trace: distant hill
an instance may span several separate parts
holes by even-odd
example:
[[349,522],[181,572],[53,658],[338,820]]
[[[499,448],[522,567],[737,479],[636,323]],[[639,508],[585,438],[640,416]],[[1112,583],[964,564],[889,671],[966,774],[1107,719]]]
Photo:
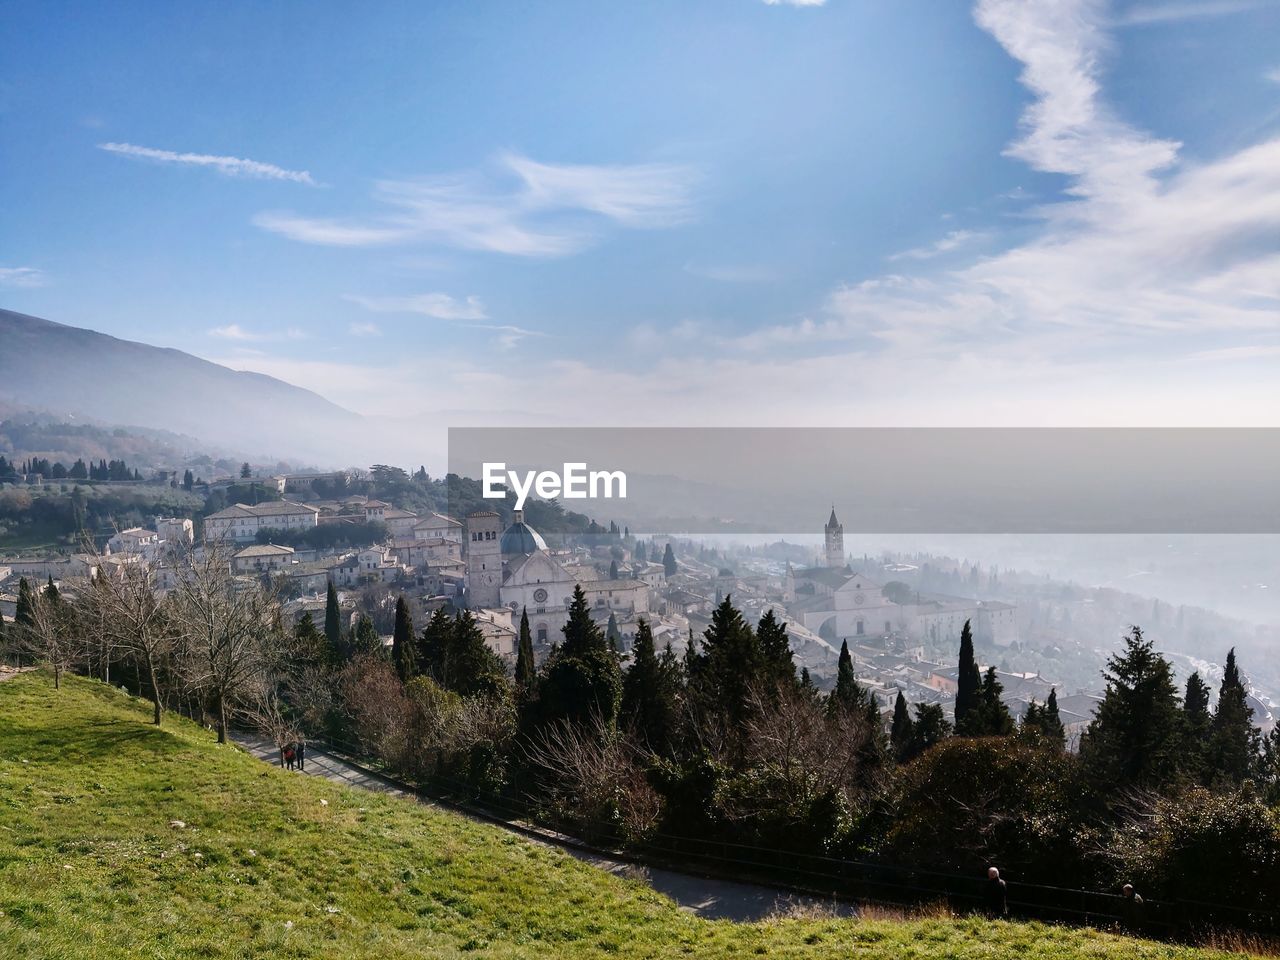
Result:
[[335,454],[333,436],[352,432],[362,418],[309,391],[259,373],[236,371],[174,349],[156,347],[0,309],[0,400],[106,423],[137,426],[176,432],[233,450],[275,457],[299,457],[327,463]]

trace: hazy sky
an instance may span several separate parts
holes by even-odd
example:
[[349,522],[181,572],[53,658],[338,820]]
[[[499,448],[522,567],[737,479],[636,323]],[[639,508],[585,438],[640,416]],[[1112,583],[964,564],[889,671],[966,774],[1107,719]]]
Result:
[[976,5],[916,0],[381,3],[66,4],[1,0],[0,33],[0,305],[278,375],[361,412],[407,416],[424,423],[759,424],[1280,424],[1280,3],[1275,0],[980,0]]

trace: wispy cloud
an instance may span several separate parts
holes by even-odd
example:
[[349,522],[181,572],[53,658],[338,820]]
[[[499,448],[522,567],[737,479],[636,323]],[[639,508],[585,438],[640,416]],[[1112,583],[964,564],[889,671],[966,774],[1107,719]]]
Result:
[[234,323],[227,325],[213,328],[208,331],[209,336],[220,339],[242,342],[257,342],[291,340],[302,340],[307,338],[306,333],[298,328],[289,328],[282,332],[266,332],[252,331]]
[[1280,259],[1272,240],[1280,231],[1280,138],[1195,166],[1179,166],[1179,144],[1141,131],[1114,115],[1102,98],[1098,64],[1107,45],[1103,4],[1094,0],[1061,0],[1052,4],[1029,4],[1019,0],[979,0],[974,17],[1023,67],[1021,79],[1036,97],[1023,116],[1021,136],[1006,151],[1037,170],[1067,176],[1066,198],[1035,209],[1041,226],[1030,238],[994,256],[975,258],[947,271],[892,273],[844,286],[831,293],[815,316],[753,332],[738,340],[743,349],[805,351],[846,349],[898,359],[954,356],[960,351],[980,351],[987,357],[1053,358],[1056,363],[1083,362],[1108,348],[1153,357],[1201,352],[1210,338],[1218,349],[1252,342],[1275,327],[1280,304]]
[[777,6],[816,7],[825,5],[826,0],[762,0],[766,5]]
[[935,258],[957,250],[975,241],[984,238],[985,234],[976,231],[966,230],[956,230],[948,233],[943,237],[933,243],[899,252],[888,257],[889,261],[906,260],[926,260]]
[[471,296],[460,299],[444,293],[426,293],[417,295],[372,297],[349,295],[344,298],[374,312],[417,314],[437,319],[453,321],[477,321],[489,319],[479,297]]
[[381,329],[375,324],[371,322],[352,322],[349,327],[349,333],[353,336],[362,337],[381,336]]
[[253,218],[258,227],[304,243],[338,246],[374,246],[413,243],[432,243],[460,249],[529,257],[557,257],[576,253],[596,242],[601,224],[650,229],[674,226],[690,218],[694,172],[691,168],[674,164],[598,165],[541,163],[516,154],[498,156],[493,172],[378,182],[373,197],[386,211],[367,218],[340,219],[303,216],[292,212],[266,211]]
[[1276,84],[1280,84],[1280,66],[1279,66],[1268,71],[1264,74],[1264,79]]
[[42,270],[32,267],[23,266],[19,267],[0,267],[0,286],[19,288],[33,288],[45,286],[48,282],[48,277]]
[[1160,3],[1139,3],[1120,13],[1115,20],[1117,26],[1138,26],[1161,23],[1166,23],[1236,14],[1260,8],[1265,0],[1188,0],[1181,2],[1166,0]]
[[132,159],[158,163],[208,168],[229,177],[297,182],[309,186],[319,186],[309,172],[286,169],[272,164],[238,157],[182,152],[151,148],[128,143],[109,142],[99,144],[99,149]]

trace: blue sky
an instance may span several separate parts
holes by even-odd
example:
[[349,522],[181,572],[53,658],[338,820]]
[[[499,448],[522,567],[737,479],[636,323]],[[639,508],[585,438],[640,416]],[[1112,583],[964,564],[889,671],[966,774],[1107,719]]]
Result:
[[2,2],[0,14],[0,304],[280,376],[363,412],[453,423],[1272,423],[1276,418],[1280,312],[1280,3],[1243,0],[873,2],[391,3],[357,13],[341,3],[77,5]]

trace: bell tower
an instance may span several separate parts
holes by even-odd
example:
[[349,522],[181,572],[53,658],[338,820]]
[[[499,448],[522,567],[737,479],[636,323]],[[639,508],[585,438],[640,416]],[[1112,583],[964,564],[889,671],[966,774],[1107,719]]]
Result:
[[470,608],[497,608],[500,604],[500,591],[503,580],[501,542],[502,523],[499,514],[487,511],[479,511],[466,516],[467,539],[466,546],[466,576],[469,604]]
[[825,565],[830,568],[838,568],[846,566],[843,538],[843,527],[837,519],[833,505],[829,519],[824,528],[825,554]]

